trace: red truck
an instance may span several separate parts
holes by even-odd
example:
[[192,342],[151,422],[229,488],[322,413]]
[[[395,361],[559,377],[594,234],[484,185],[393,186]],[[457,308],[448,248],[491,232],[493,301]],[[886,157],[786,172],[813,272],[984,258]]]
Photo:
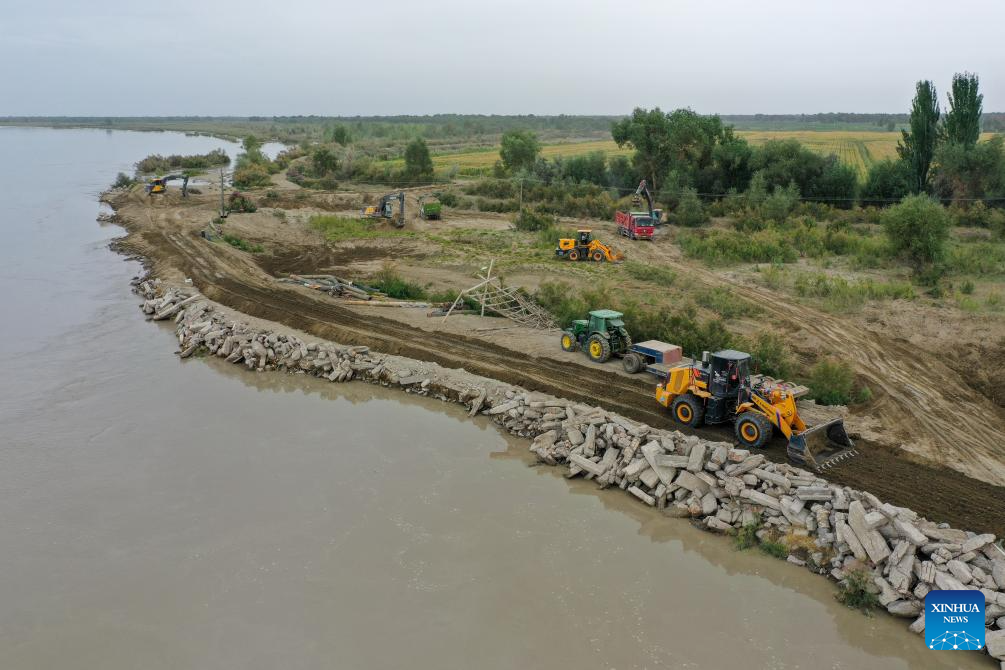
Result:
[[617,211],[615,215],[615,221],[618,226],[618,230],[619,234],[633,240],[652,240],[654,233],[654,220],[648,213],[638,212],[627,212]]

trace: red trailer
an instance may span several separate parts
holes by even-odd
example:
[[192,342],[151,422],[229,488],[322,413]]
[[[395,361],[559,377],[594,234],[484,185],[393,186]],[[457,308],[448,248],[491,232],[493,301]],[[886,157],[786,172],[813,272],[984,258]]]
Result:
[[647,213],[637,212],[627,212],[617,211],[615,215],[615,221],[618,226],[618,230],[619,234],[633,240],[641,239],[646,240],[652,240],[654,233],[654,221]]

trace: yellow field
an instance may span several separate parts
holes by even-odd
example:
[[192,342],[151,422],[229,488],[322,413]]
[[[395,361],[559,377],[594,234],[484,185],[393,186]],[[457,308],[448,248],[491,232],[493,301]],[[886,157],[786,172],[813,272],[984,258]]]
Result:
[[[760,145],[772,139],[796,139],[812,151],[826,155],[835,154],[844,162],[854,166],[863,178],[872,163],[887,158],[895,158],[897,144],[901,137],[900,132],[840,131],[736,131],[753,145]],[[469,174],[492,167],[499,157],[498,149],[488,149],[478,151],[432,156],[435,169],[442,171],[456,166],[461,174]],[[547,145],[542,146],[541,155],[546,158],[561,156],[569,157],[602,150],[607,156],[621,155],[630,156],[633,151],[619,148],[613,140],[592,141]],[[987,139],[992,135],[986,132],[982,138]]]

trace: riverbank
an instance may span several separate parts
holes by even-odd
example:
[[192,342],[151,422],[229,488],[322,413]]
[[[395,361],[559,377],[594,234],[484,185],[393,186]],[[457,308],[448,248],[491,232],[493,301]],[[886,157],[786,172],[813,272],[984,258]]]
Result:
[[143,312],[153,320],[174,322],[181,357],[215,356],[260,372],[305,374],[335,383],[359,380],[466,405],[470,415],[486,414],[509,433],[530,439],[530,449],[542,463],[569,468],[567,476],[594,479],[601,488],[616,488],[669,515],[689,518],[709,531],[742,534],[788,560],[841,583],[863,582],[890,614],[913,620],[908,629],[919,634],[924,632],[923,597],[932,589],[981,589],[986,599],[989,654],[1005,661],[1005,553],[994,544],[995,536],[950,528],[948,524],[930,522],[911,510],[885,503],[871,494],[832,483],[807,470],[767,461],[764,456],[694,436],[655,428],[598,407],[528,391],[517,386],[406,357],[371,352],[368,347],[307,340],[275,325],[249,324],[192,290],[149,279],[137,283],[136,290],[144,297]]

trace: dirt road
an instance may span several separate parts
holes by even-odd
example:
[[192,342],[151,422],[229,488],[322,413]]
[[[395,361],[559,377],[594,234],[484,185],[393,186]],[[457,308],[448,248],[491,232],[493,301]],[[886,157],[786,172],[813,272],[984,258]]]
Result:
[[[660,428],[672,425],[667,416],[652,400],[652,383],[646,376],[628,377],[609,370],[530,355],[523,350],[456,333],[425,331],[388,317],[352,311],[323,294],[276,283],[249,254],[199,237],[199,230],[213,217],[213,204],[192,198],[185,202],[151,201],[139,196],[128,196],[115,203],[120,219],[131,233],[121,246],[148,259],[157,275],[175,279],[188,278],[208,297],[252,316],[271,320],[342,343],[367,345],[377,350],[435,362],[559,396],[599,405]],[[955,525],[1005,534],[1005,488],[978,481],[950,469],[913,462],[895,451],[863,445],[862,456],[828,472],[830,479],[871,491],[882,498]],[[845,341],[816,315],[792,311],[789,319],[805,319],[834,345],[859,347],[866,355],[882,358],[885,345],[861,334]],[[876,367],[877,384],[892,404],[906,401],[912,369],[893,369],[890,381],[881,380],[882,368]],[[931,389],[922,386],[922,397],[942,412],[944,407]],[[714,439],[730,440],[729,432],[704,428],[699,434]],[[767,451],[771,459],[784,460],[784,446],[776,443]],[[772,296],[745,287],[745,293],[768,302]],[[944,519],[933,516],[953,509],[952,515]],[[332,260],[319,251],[318,263]],[[294,226],[289,235],[301,235]],[[926,431],[940,424],[925,424]]]

